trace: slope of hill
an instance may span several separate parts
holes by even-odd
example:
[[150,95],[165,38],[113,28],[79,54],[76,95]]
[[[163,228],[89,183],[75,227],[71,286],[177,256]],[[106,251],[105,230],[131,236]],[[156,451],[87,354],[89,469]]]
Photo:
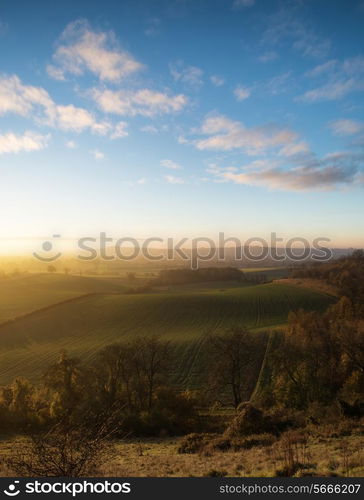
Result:
[[[36,381],[49,363],[53,362],[61,349],[67,349],[70,354],[86,360],[92,358],[96,351],[106,345],[136,335],[157,335],[175,342],[179,355],[175,370],[176,381],[188,387],[200,363],[200,353],[207,334],[224,331],[232,326],[245,326],[258,331],[279,326],[285,323],[289,311],[301,308],[312,310],[323,310],[333,301],[330,297],[311,290],[282,284],[266,284],[221,290],[211,288],[178,292],[130,295],[114,294],[101,294],[83,297],[35,312],[0,327],[0,384],[8,383],[15,377],[21,375]],[[67,288],[64,292],[69,297],[70,292]]]
[[120,292],[126,289],[127,285],[126,281],[119,278],[105,278],[41,273],[43,274],[33,274],[0,280],[0,324],[6,321],[42,308],[47,307],[53,304],[91,293],[111,293]]

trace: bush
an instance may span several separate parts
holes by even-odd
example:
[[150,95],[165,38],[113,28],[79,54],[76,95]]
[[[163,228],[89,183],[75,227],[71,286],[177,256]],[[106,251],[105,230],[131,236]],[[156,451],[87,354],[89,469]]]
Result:
[[200,434],[196,433],[191,433],[193,434],[186,435],[181,441],[179,446],[177,450],[179,454],[192,454],[197,453],[203,450],[206,444],[217,435],[204,433]]
[[248,403],[244,403],[237,408],[239,412],[226,430],[225,434],[230,437],[235,436],[243,436],[255,434],[262,434],[266,433],[278,435],[286,429],[295,425],[294,421],[279,411],[277,411],[270,413],[265,413],[261,410]]
[[274,435],[270,434],[251,435],[243,438],[239,437],[233,437],[229,438],[225,436],[205,433],[200,434],[194,433],[187,436],[182,440],[178,449],[178,453],[199,453],[203,452],[209,455],[216,451],[238,451],[242,449],[250,449],[256,446],[271,446],[276,441],[276,437]]

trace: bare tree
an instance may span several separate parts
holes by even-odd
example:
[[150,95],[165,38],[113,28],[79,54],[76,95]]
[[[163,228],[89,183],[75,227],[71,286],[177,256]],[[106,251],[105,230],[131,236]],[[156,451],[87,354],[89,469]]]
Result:
[[232,396],[234,406],[236,409],[243,400],[247,385],[247,367],[251,362],[255,343],[250,333],[246,329],[235,328],[222,335],[211,336],[210,340],[213,358],[213,372],[210,376],[210,385],[215,390],[229,390]]

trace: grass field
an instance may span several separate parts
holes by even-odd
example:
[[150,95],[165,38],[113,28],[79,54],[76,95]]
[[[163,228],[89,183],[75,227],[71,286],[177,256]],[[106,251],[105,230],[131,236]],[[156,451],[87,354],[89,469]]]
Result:
[[254,277],[258,278],[259,276],[263,276],[267,281],[278,279],[287,278],[289,274],[289,267],[273,267],[251,268],[242,268],[240,269],[246,276],[248,280]]
[[35,275],[1,282],[0,307],[2,321],[13,317],[14,320],[0,326],[0,384],[9,383],[14,377],[22,375],[36,382],[47,365],[55,360],[61,349],[67,349],[69,353],[85,360],[91,359],[97,350],[106,345],[132,336],[143,335],[157,335],[174,342],[178,351],[178,361],[175,368],[176,381],[186,387],[191,386],[199,369],[200,355],[207,334],[222,332],[232,326],[245,326],[257,332],[266,343],[266,336],[258,332],[284,325],[289,311],[301,308],[312,310],[323,310],[332,302],[332,298],[322,293],[296,286],[275,283],[235,287],[225,283],[225,288],[209,286],[175,288],[171,290],[145,294],[130,295],[123,293],[128,284],[124,280],[109,278],[93,278],[59,275]]
[[0,280],[0,324],[6,321],[42,308],[47,307],[53,304],[91,293],[110,293],[121,292],[131,285],[126,279],[118,278],[88,277],[59,274],[33,274]]

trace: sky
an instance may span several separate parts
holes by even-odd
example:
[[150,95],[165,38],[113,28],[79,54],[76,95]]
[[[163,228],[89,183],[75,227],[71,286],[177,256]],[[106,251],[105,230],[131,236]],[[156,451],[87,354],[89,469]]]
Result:
[[102,231],[118,236],[151,237],[214,237],[221,231],[238,238],[267,237],[272,231],[283,237],[328,237],[335,247],[364,247],[364,2],[360,0],[126,0],[40,2],[17,2],[2,0],[0,7],[0,247],[5,241],[59,234],[66,238],[95,235]]

